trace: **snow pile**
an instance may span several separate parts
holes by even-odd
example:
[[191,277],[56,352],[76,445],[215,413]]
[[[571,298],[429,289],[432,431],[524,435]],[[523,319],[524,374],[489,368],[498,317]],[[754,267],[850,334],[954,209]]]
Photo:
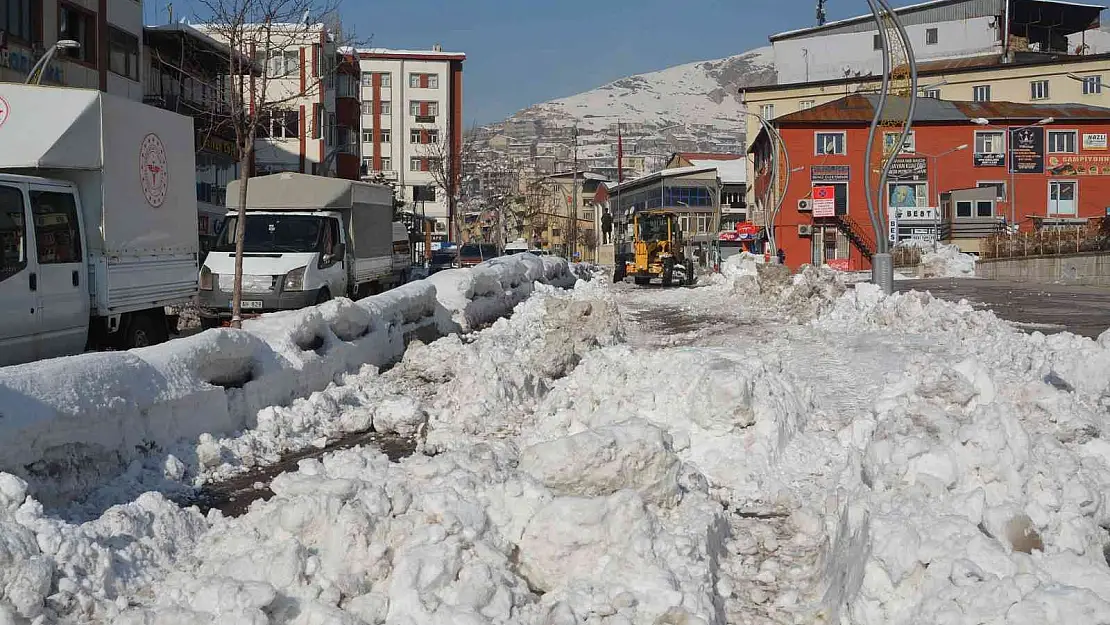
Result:
[[977,256],[961,252],[958,246],[947,244],[938,244],[935,249],[923,250],[921,264],[922,278],[951,278],[974,277],[976,268]]
[[901,332],[952,332],[951,340],[975,340],[985,333],[1010,332],[1011,326],[988,311],[978,311],[965,301],[954,303],[936,298],[929,294],[916,291],[902,292],[885,295],[877,284],[861,283],[845,293],[828,307],[820,317],[813,322],[816,327],[832,331],[837,331],[881,328]]
[[[563,259],[500,258],[479,268],[447,272],[355,302],[343,298],[301,310],[266,315],[244,323],[243,330],[217,329],[152,347],[124,352],[87,354],[1,369],[0,377],[0,469],[22,476],[46,505],[67,501],[135,462],[205,433],[225,434],[259,426],[272,428],[270,439],[298,439],[293,430],[312,434],[313,427],[287,428],[288,421],[274,415],[296,399],[325,388],[343,374],[368,364],[377,367],[396,361],[412,339],[430,340],[443,332],[460,330],[450,319],[464,319],[466,327],[504,315],[533,290],[533,279],[565,285],[576,280]],[[270,459],[282,448],[262,445],[253,456]],[[210,456],[189,464],[220,464],[223,460]],[[414,415],[400,416],[399,429],[407,430]]]
[[786,321],[798,323],[816,318],[831,306],[845,291],[845,285],[835,271],[806,265],[796,274],[791,274],[788,268],[782,265],[763,263],[761,257],[746,252],[728,257],[722,265],[721,273],[715,277],[712,286],[767,309]]

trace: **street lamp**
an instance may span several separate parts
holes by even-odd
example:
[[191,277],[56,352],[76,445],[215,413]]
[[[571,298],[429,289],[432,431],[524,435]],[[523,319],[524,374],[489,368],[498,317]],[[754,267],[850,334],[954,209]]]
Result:
[[965,150],[969,148],[969,144],[962,144],[939,154],[933,155],[919,153],[920,156],[924,156],[932,161],[932,167],[930,168],[935,178],[935,194],[936,202],[934,208],[934,220],[936,225],[934,235],[934,245],[939,242],[940,236],[940,191],[939,158],[949,155],[956,152]]
[[[1010,223],[1011,227],[1016,227],[1017,223],[1016,214],[1017,194],[1015,173],[1017,172],[1013,162],[1013,148],[1012,141],[1013,133],[1025,129],[1051,124],[1056,121],[1054,117],[1046,117],[1032,124],[1015,128],[1007,127],[1007,135],[1008,166],[1010,178],[1009,202],[1010,204]],[[986,127],[998,127],[991,124],[990,119],[981,118],[973,118],[969,121],[976,125]]]
[[41,84],[41,77],[47,66],[50,61],[59,49],[75,49],[80,48],[80,43],[76,41],[67,39],[63,39],[55,43],[36,63],[31,69],[24,84],[33,84],[37,85]]

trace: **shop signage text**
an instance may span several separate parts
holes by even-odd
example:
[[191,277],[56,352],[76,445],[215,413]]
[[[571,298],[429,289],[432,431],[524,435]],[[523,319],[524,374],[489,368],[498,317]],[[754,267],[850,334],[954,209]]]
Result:
[[[6,68],[26,76],[38,60],[27,50],[10,47],[6,49],[0,49],[0,68]],[[53,62],[48,65],[42,77],[43,82],[52,82],[58,84],[63,84],[64,75],[60,66]]]
[[1041,127],[1010,129],[1010,142],[1011,150],[1010,173],[1045,173],[1045,130]]

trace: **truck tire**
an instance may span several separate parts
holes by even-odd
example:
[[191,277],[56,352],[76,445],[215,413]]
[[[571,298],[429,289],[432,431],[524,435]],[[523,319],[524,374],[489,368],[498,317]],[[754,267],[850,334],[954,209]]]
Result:
[[136,313],[129,316],[128,320],[120,336],[122,349],[131,349],[159,344],[165,342],[168,338],[168,333],[164,319],[155,319],[156,315],[151,313]]
[[326,286],[320,290],[315,302],[315,305],[320,305],[332,299],[330,292]]
[[669,258],[664,261],[662,276],[662,286],[672,286],[675,261]]

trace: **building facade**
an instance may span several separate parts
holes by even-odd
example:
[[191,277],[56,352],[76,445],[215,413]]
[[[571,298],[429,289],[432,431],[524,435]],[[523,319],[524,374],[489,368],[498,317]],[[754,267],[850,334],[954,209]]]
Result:
[[719,204],[721,211],[720,231],[734,232],[737,224],[749,222],[750,215],[747,202],[747,177],[748,161],[744,154],[718,153],[703,153],[675,152],[669,158],[665,170],[683,167],[712,167],[716,169],[720,189]]
[[2,0],[0,14],[0,82],[24,82],[30,70],[45,52],[60,40],[75,40],[81,47],[58,50],[42,76],[42,83],[98,90],[139,101],[143,97],[140,54],[142,38],[142,3],[134,0]]
[[[878,234],[895,240],[939,238],[959,245],[965,251],[978,252],[980,239],[1010,229],[1037,230],[1086,224],[1090,219],[1106,215],[1110,194],[1110,108],[1075,105],[1034,105],[926,100],[919,102],[912,133],[898,152],[883,198],[885,210],[895,221],[884,219]],[[866,175],[876,183],[884,148],[876,144],[871,164],[864,161],[868,130],[878,96],[854,95],[775,120],[790,155],[791,175],[785,183],[784,204],[773,225],[775,243],[785,251],[788,265],[827,264],[847,269],[867,269],[876,247],[876,234],[869,217],[865,195]],[[760,196],[770,180],[770,143],[765,132],[758,133],[752,149],[756,166],[756,194]],[[887,128],[883,142],[897,141],[898,128]]]
[[367,178],[382,177],[396,183],[400,198],[425,216],[436,219],[436,242],[453,238],[449,233],[458,229],[448,226],[454,218],[462,167],[462,66],[465,54],[445,52],[437,46],[433,50],[421,51],[374,49],[359,50],[361,115],[360,151],[362,175]]

